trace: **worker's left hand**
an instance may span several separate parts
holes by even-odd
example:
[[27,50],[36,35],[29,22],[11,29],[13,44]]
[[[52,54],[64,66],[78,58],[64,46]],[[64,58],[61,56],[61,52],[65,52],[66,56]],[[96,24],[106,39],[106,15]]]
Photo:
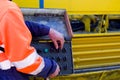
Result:
[[61,48],[62,50],[64,43],[64,38],[62,34],[55,30],[51,28],[50,27],[49,36],[50,38],[53,42],[56,49]]
[[54,73],[50,74],[51,75],[48,77],[53,78],[55,77],[59,74],[60,70],[59,66],[57,64],[57,67]]

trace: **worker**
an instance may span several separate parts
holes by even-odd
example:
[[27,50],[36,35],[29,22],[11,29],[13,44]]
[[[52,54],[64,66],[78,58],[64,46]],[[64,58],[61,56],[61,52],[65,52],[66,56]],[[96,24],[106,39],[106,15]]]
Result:
[[[0,80],[29,80],[29,78],[28,77],[32,75],[39,76],[44,78],[51,77],[51,78],[57,76],[60,70],[58,64],[53,60],[52,60],[45,58],[41,57],[36,51],[34,47],[30,46],[31,41],[32,37],[31,35],[32,31],[32,29],[30,34],[30,32],[26,25],[24,21],[23,16],[18,6],[14,3],[10,1],[6,0],[0,0],[0,47],[5,49],[3,50],[5,51],[0,50]],[[64,39],[62,35],[58,32],[53,29],[49,28],[44,29],[43,27],[43,30],[40,34],[45,35],[47,35],[48,34],[50,38],[51,38],[55,45],[56,49],[58,49],[59,47],[57,43],[57,41],[59,41],[61,45],[60,46],[61,49],[62,48],[64,43]],[[42,33],[43,31],[43,34]]]

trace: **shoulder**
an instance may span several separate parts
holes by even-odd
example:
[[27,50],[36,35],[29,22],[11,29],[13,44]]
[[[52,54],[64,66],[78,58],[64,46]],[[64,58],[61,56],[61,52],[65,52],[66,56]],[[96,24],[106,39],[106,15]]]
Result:
[[9,1],[1,1],[0,6],[0,19],[1,21],[2,17],[4,17],[5,14],[9,14],[11,12],[17,12],[21,13],[21,11],[19,7],[13,2]]

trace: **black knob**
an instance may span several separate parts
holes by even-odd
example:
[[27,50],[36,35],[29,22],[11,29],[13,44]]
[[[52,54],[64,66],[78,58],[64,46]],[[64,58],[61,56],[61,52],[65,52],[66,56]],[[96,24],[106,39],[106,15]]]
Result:
[[50,48],[50,53],[54,53],[55,51],[55,49],[54,48]]
[[37,53],[41,53],[42,51],[39,49],[37,49]]
[[66,53],[66,49],[64,47],[62,50],[63,53]]
[[59,53],[60,51],[60,49],[56,49],[56,52]]
[[67,58],[65,57],[63,57],[63,61],[67,61]]
[[58,62],[60,62],[60,57],[57,57],[56,60]]
[[63,66],[63,69],[66,70],[67,70],[67,65]]

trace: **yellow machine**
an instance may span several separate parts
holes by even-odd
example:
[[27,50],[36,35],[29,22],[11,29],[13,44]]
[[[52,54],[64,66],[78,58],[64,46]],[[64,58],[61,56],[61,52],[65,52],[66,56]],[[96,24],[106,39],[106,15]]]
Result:
[[[74,31],[74,35],[72,39],[73,61],[74,65],[73,66],[75,70],[76,70],[74,74],[63,76],[59,76],[50,80],[119,80],[120,78],[119,73],[120,75],[120,31],[120,20],[120,0],[12,0],[15,2],[22,8],[51,8],[66,9],[67,13],[68,13],[71,24],[73,27],[73,29],[77,26],[76,30]],[[38,77],[30,77],[30,80],[44,80]],[[78,27],[82,26],[78,24],[83,23],[82,28],[82,30]]]
[[119,4],[120,2],[119,0],[91,0],[93,1],[89,0],[83,0],[85,1],[81,0],[59,0],[61,1],[55,0],[24,0],[26,1],[22,0],[12,0],[15,2],[21,7],[34,8],[65,8],[68,12],[68,14],[84,14],[82,15],[89,14],[119,14],[120,8]]
[[[30,8],[55,8],[66,9],[70,17],[70,19],[77,19],[82,21],[85,25],[85,31],[90,32],[91,30],[90,24],[92,20],[95,23],[97,17],[99,19],[99,23],[97,27],[95,28],[94,32],[107,32],[107,30],[109,23],[109,19],[117,19],[115,18],[119,19],[119,15],[118,17],[120,11],[120,7],[119,5],[120,1],[118,0],[91,0],[93,1],[89,0],[83,0],[85,1],[79,0],[59,0],[61,1],[53,0],[24,0],[26,1],[22,0],[12,0],[15,2],[21,7]],[[93,16],[95,15],[100,15],[99,17]],[[105,27],[100,27],[103,26]]]

